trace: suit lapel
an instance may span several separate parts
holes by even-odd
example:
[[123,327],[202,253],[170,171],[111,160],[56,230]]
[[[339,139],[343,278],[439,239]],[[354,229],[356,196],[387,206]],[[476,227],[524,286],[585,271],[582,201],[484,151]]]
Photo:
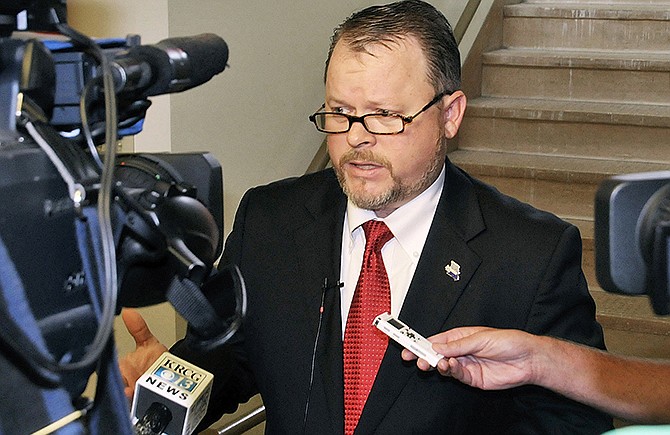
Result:
[[[320,371],[330,416],[334,433],[343,433],[343,364],[341,330],[340,292],[337,284],[340,275],[341,239],[346,203],[346,199],[333,175],[313,196],[306,199],[305,206],[309,216],[304,223],[298,225],[293,235],[295,242],[297,256],[305,290],[310,300],[318,300],[317,304],[309,308],[310,330],[316,331],[320,328],[316,352],[316,370]],[[319,319],[318,305],[323,297],[323,317]]]
[[[447,160],[447,171],[445,185],[428,238],[400,314],[400,318],[422,334],[432,335],[438,332],[455,306],[460,296],[481,262],[479,256],[468,247],[468,242],[485,229],[478,200],[470,182],[462,173]],[[452,276],[447,272],[447,267],[451,266],[453,261],[459,268],[459,274]]]
[[[404,322],[423,335],[429,336],[439,332],[457,303],[460,296],[481,262],[480,258],[468,247],[467,242],[483,230],[484,226],[477,198],[468,179],[447,160],[447,169],[444,189],[432,225],[399,317]],[[402,363],[400,355],[402,348],[394,343],[390,343],[369,398],[360,420],[358,433],[373,432],[387,413],[407,382],[417,369]],[[445,266],[450,265],[453,260],[460,266],[460,274],[457,280],[449,276],[445,270]]]

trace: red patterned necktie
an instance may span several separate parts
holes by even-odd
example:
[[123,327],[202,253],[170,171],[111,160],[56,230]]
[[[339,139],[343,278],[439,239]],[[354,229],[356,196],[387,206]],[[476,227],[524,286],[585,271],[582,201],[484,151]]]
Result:
[[345,414],[345,435],[349,435],[354,432],[388,344],[388,338],[373,325],[374,318],[381,313],[390,312],[390,288],[388,278],[381,254],[382,247],[394,236],[383,221],[370,220],[362,224],[366,237],[366,243],[361,270],[351,306],[348,314],[344,340],[344,392]]

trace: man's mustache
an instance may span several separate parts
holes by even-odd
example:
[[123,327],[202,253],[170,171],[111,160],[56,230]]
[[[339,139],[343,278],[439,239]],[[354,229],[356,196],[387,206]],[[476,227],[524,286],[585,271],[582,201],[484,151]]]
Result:
[[382,156],[380,156],[369,150],[357,150],[353,149],[342,155],[339,161],[339,166],[341,167],[346,164],[355,161],[370,163],[382,166],[390,171],[392,169],[392,165],[387,159]]

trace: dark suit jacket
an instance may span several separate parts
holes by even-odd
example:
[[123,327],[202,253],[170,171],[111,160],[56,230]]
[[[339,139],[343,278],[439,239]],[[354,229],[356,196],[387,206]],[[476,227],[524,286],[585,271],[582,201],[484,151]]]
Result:
[[[215,373],[215,389],[209,405],[213,418],[234,408],[259,390],[267,410],[266,433],[299,434],[343,434],[343,367],[339,291],[327,289],[314,366],[312,362],[324,281],[334,283],[339,279],[341,239],[346,200],[331,169],[317,173],[252,189],[243,197],[224,253],[228,260],[240,266],[248,291],[248,314],[236,341],[210,355],[201,355],[179,344],[172,350]],[[554,216],[517,201],[468,176],[447,160],[445,187],[421,257],[399,318],[426,337],[457,326],[474,325],[521,329],[536,334],[550,335],[604,348],[602,330],[595,320],[594,305],[581,269],[581,239],[577,229]],[[478,433],[551,434],[601,433],[612,426],[609,417],[540,388],[529,386],[498,392],[476,390],[435,372],[425,373],[400,358],[401,347],[391,341],[359,423],[356,434],[474,434]],[[453,259],[462,267],[458,282],[446,275],[445,268]]]

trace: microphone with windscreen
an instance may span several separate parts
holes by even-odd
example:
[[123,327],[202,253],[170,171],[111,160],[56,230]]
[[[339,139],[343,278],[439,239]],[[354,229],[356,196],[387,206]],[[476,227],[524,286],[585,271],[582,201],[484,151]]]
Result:
[[168,38],[153,45],[140,45],[132,47],[119,53],[111,63],[116,92],[120,94],[131,92],[134,96],[144,98],[163,94],[179,92],[190,89],[206,82],[226,68],[229,54],[226,42],[219,36],[209,33],[204,33],[197,36]]

